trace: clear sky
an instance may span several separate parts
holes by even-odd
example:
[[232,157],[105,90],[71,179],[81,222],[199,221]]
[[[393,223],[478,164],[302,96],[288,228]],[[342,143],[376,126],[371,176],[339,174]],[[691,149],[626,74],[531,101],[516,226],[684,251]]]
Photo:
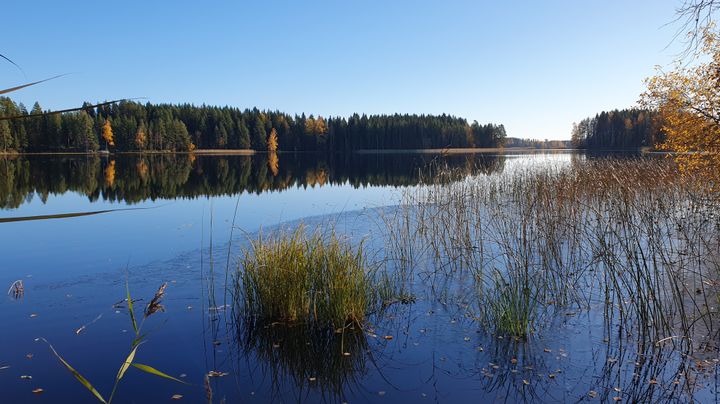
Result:
[[555,139],[568,139],[572,123],[601,110],[633,106],[643,89],[643,79],[653,73],[655,65],[670,64],[681,44],[667,48],[678,26],[663,26],[672,21],[680,0],[528,1],[383,0],[379,1],[196,1],[125,0],[112,2],[84,1],[13,1],[2,5],[4,39],[0,51],[23,67],[25,75],[9,64],[0,62],[0,89],[66,72],[70,75],[11,95],[29,107],[37,100],[45,108],[59,109],[79,106],[82,102],[137,97],[153,102],[210,104],[278,110],[285,112],[346,116],[355,113],[448,113],[472,120],[505,124],[509,136]]

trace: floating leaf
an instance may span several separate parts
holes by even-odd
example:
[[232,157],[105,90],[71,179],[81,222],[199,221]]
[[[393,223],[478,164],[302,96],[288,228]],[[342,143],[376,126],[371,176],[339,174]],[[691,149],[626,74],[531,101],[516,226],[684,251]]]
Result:
[[229,375],[229,373],[227,372],[211,371],[206,375],[209,377],[223,377]]
[[44,392],[44,389],[40,388],[37,388],[32,390],[32,393],[36,394],[40,394]]
[[179,394],[176,394],[170,397],[172,398],[170,399],[175,400],[180,400],[184,397],[183,396]]

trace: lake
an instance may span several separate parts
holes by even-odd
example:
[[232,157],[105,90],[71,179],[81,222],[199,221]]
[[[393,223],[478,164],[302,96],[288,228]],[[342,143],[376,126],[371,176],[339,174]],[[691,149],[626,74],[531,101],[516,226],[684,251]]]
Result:
[[[162,302],[165,310],[149,316],[143,330],[148,334],[135,359],[181,381],[170,380],[130,367],[115,392],[116,402],[205,402],[211,393],[213,402],[303,402],[634,401],[717,402],[720,396],[718,343],[720,287],[717,198],[689,198],[684,181],[660,158],[591,156],[569,152],[486,154],[291,154],[243,156],[145,155],[99,156],[29,156],[0,158],[0,239],[2,243],[1,287],[22,281],[22,293],[7,292],[0,304],[4,327],[0,352],[0,383],[4,402],[98,402],[52,352],[49,344],[107,400],[119,369],[131,349],[135,333],[127,308],[127,289],[137,312],[144,310],[160,286],[167,283]],[[240,253],[258,235],[296,228],[301,222],[310,228],[332,229],[354,246],[362,241],[372,264],[397,276],[406,297],[369,316],[364,328],[349,335],[308,332],[305,327],[268,327],[249,333],[239,320],[231,289]],[[497,305],[507,300],[515,281],[524,282],[518,295],[533,303],[528,336],[514,337],[495,328],[511,310]],[[673,270],[680,265],[694,270],[677,283]],[[523,278],[511,276],[513,266],[524,267]],[[676,320],[674,310],[688,310]],[[533,282],[542,277],[542,290]]]

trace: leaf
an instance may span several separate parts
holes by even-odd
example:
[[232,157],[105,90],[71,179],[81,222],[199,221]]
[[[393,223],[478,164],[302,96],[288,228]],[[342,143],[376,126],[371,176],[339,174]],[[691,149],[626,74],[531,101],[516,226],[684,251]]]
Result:
[[134,313],[133,304],[129,289],[129,282],[130,281],[126,280],[126,296],[128,305],[128,309],[133,327],[134,330],[136,335],[138,334],[138,330],[136,321]]
[[131,365],[145,372],[158,376],[179,382],[184,384],[188,384],[187,383],[183,381],[168,375],[150,366],[142,364],[136,363],[132,363]]
[[100,393],[92,386],[90,382],[86,379],[67,362],[61,357],[50,343],[42,337],[42,341],[46,342],[53,353],[66,368],[72,373],[74,377],[94,395],[99,401],[103,403],[107,403]]
[[128,356],[125,361],[121,366],[118,372],[116,379],[117,381],[121,380],[127,370],[132,363],[134,359],[136,352],[140,345],[136,345],[132,350]]

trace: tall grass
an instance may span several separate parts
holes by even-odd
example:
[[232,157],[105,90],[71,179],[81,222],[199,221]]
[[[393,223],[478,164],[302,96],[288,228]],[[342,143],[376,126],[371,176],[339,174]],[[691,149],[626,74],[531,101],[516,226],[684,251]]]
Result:
[[417,254],[425,254],[433,271],[449,276],[465,272],[473,273],[478,294],[478,320],[497,333],[526,337],[542,326],[544,316],[572,309],[587,309],[596,304],[604,305],[609,331],[620,329],[617,335],[629,335],[645,344],[709,341],[719,336],[717,298],[720,275],[720,198],[700,181],[680,174],[672,162],[658,159],[605,159],[589,161],[574,161],[572,165],[555,165],[519,167],[498,176],[478,176],[460,179],[451,171],[442,171],[420,188],[407,191],[400,209],[400,220],[388,221],[388,240],[389,256],[404,258],[414,251],[413,262],[424,262]]
[[235,300],[237,310],[249,324],[292,323],[302,323],[320,328],[331,327],[336,329],[351,325],[361,325],[374,303],[373,276],[365,257],[362,244],[354,247],[346,240],[342,240],[333,232],[326,236],[317,231],[308,233],[303,225],[291,232],[280,232],[268,237],[260,235],[242,253],[235,282]]

